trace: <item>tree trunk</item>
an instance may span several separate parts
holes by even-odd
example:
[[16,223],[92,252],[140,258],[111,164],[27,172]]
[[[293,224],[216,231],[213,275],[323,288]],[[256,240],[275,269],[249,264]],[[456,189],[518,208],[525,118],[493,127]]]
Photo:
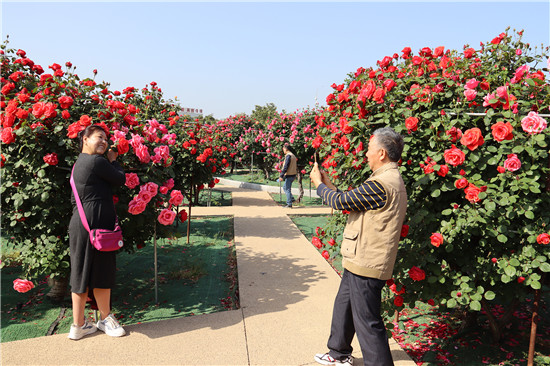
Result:
[[489,326],[494,342],[498,342],[501,340],[503,331],[505,327],[509,324],[512,317],[520,302],[517,298],[514,298],[512,302],[503,316],[499,319],[494,316],[491,311],[491,307],[488,302],[484,299],[481,300],[482,307],[487,315],[489,323]]
[[55,278],[50,277],[48,280],[48,284],[51,288],[49,292],[46,294],[51,300],[56,301],[62,301],[68,293],[68,284],[69,280],[68,277],[53,277]]
[[303,176],[301,173],[301,169],[302,171],[303,167],[298,166],[297,178],[299,191],[300,192],[297,201],[299,203],[301,202],[304,195],[303,182]]

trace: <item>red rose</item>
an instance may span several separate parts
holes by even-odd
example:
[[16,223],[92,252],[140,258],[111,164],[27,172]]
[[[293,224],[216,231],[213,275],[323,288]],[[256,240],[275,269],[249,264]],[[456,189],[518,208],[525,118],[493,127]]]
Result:
[[409,133],[412,132],[417,131],[418,125],[418,118],[414,117],[408,117],[407,119],[406,117],[405,124],[407,129]]
[[435,301],[433,299],[429,299],[427,302],[429,305],[434,306],[435,306]]
[[462,189],[468,186],[468,180],[466,178],[462,178],[455,181],[455,187],[458,189]]
[[69,119],[71,117],[70,113],[66,110],[63,110],[61,115],[63,119]]
[[465,188],[466,199],[472,203],[475,203],[480,201],[481,200],[478,196],[483,190],[480,188],[470,183],[469,184],[467,188]]
[[319,249],[323,247],[324,246],[322,242],[319,238],[314,236],[312,239],[312,244]]
[[519,278],[518,276],[517,282],[519,283],[523,283],[525,281],[525,277],[521,276]]
[[330,255],[328,251],[326,250],[325,249],[322,253],[322,255],[327,261],[330,257]]
[[382,88],[380,88],[375,91],[373,96],[373,100],[379,104],[382,104],[384,101],[385,94],[385,90]]
[[432,233],[431,238],[430,236],[431,244],[434,245],[436,247],[438,247],[443,243],[444,239],[441,233]]
[[415,266],[413,266],[408,272],[409,275],[412,280],[417,281],[424,280],[425,278],[425,272],[421,269]]
[[398,307],[401,307],[403,305],[404,301],[403,297],[399,295],[394,298],[394,305]]
[[537,243],[540,244],[546,245],[550,243],[550,235],[547,233],[542,233],[537,236]]
[[3,129],[2,130],[1,135],[1,139],[4,144],[9,144],[14,142],[15,140],[15,135],[11,127],[7,127]]
[[59,102],[62,109],[67,109],[72,106],[74,101],[73,98],[72,98],[68,96],[62,96],[58,98],[58,102]]
[[69,125],[68,129],[67,136],[72,139],[77,137],[79,132],[85,129],[86,128],[79,123],[80,122],[76,122],[70,125]]
[[512,134],[513,129],[512,125],[508,122],[499,121],[497,122],[491,126],[492,132],[492,134],[495,140],[500,142],[504,140],[512,140],[513,138],[513,132]]
[[0,167],[4,167],[6,159],[4,155],[2,154],[1,153]]
[[465,145],[468,149],[472,151],[476,149],[484,143],[484,140],[480,129],[478,128],[473,128],[464,132],[464,133],[460,141],[463,145]]
[[92,119],[87,115],[82,115],[79,120],[78,123],[82,126],[86,127],[92,124]]
[[444,177],[448,174],[449,170],[449,167],[446,165],[440,165],[440,169],[438,170],[437,174],[443,177]]
[[336,245],[336,242],[332,237],[328,242],[329,245],[332,246]]
[[468,48],[464,50],[464,57],[466,58],[470,58],[474,55],[475,51],[473,48]]
[[404,238],[405,237],[408,235],[409,229],[409,225],[404,224],[401,229],[401,233],[400,236]]
[[45,155],[43,158],[44,162],[50,165],[54,166],[58,164],[58,158],[56,153],[52,153]]
[[453,144],[451,149],[445,150],[444,155],[444,159],[446,163],[452,166],[457,166],[462,164],[465,160],[465,153],[459,149],[454,146]]
[[186,221],[188,217],[187,211],[183,210],[179,212],[178,217],[178,218],[182,223]]
[[127,139],[123,137],[122,137],[118,139],[117,142],[116,146],[118,154],[122,155],[123,154],[127,153],[129,150],[129,143]]
[[462,136],[462,131],[459,129],[455,127],[452,127],[452,128],[446,131],[446,135],[450,136],[450,139],[453,143],[460,139]]
[[444,51],[444,47],[442,46],[438,47],[436,47],[433,54],[434,57],[439,57],[443,55]]

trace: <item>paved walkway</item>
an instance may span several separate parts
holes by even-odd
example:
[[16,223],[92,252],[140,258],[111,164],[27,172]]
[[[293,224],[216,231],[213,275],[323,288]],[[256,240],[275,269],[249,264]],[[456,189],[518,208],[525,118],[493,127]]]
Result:
[[[128,335],[119,339],[109,337],[100,332],[77,341],[69,341],[66,334],[5,343],[1,345],[2,365],[318,365],[313,359],[314,353],[325,352],[330,323],[333,301],[341,279],[291,221],[286,214],[330,213],[330,208],[303,208],[287,209],[277,206],[268,193],[223,186],[222,189],[233,192],[233,207],[198,207],[192,209],[192,215],[233,215],[234,219],[241,309],[197,316],[126,326]],[[394,341],[390,340],[395,366],[416,365]],[[362,365],[360,349],[355,339],[355,365]]]

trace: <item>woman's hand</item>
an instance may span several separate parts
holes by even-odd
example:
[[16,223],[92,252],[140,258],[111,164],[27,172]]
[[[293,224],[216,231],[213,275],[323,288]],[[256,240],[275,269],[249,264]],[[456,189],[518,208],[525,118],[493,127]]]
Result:
[[107,153],[107,158],[111,163],[117,159],[118,155],[119,154],[111,149],[109,149]]

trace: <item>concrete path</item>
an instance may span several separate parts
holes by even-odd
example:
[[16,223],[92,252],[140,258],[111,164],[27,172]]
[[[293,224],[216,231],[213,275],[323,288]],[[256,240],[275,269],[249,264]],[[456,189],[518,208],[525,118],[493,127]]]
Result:
[[[126,326],[127,336],[120,338],[111,338],[100,332],[77,341],[68,340],[66,334],[5,343],[1,345],[2,365],[318,365],[313,359],[314,353],[325,352],[333,303],[341,279],[290,220],[288,214],[330,213],[330,208],[283,208],[276,205],[267,192],[249,191],[239,188],[221,188],[233,192],[233,207],[198,207],[192,209],[192,215],[233,215],[234,219],[241,309],[197,316]],[[395,366],[416,365],[394,341],[390,340]],[[362,365],[360,349],[356,340],[354,346],[355,365]]]

